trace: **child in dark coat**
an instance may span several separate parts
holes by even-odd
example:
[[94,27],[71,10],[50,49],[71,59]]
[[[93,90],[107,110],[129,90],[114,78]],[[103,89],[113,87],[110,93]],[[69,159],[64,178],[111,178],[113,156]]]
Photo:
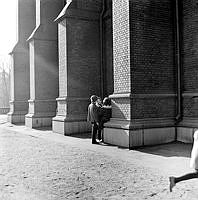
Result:
[[98,106],[96,104],[98,97],[96,95],[92,95],[90,98],[91,103],[90,104],[88,107],[88,110],[87,121],[91,122],[92,126],[92,144],[97,144],[98,142],[96,140],[97,132],[99,135],[101,131],[99,127],[100,127],[100,110]]
[[107,97],[105,97],[103,101],[103,105],[101,109],[100,121],[99,126],[99,127],[101,131],[104,127],[104,123],[108,122],[110,119],[112,115],[112,113],[111,100]]

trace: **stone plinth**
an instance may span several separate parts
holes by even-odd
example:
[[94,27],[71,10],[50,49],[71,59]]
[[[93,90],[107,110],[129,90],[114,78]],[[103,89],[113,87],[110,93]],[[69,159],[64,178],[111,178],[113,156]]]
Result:
[[96,7],[94,2],[88,2],[85,4],[81,1],[72,2],[68,0],[68,3],[60,14],[57,19],[59,30],[59,98],[57,98],[57,103],[58,107],[56,116],[53,120],[53,131],[59,133],[67,135],[86,132],[90,131],[90,124],[88,124],[86,120],[87,116],[87,109],[89,102],[89,97],[93,94],[100,95],[100,42],[99,15],[100,7]]
[[35,0],[18,0],[17,17],[17,43],[10,54],[12,59],[11,74],[11,90],[10,94],[11,98],[10,105],[10,111],[8,114],[8,121],[12,123],[25,123],[25,116],[28,112],[28,100],[30,96],[30,92],[29,85],[30,85],[29,78],[29,49],[27,41],[26,41],[31,33],[35,26]]
[[28,40],[30,49],[30,90],[29,111],[25,119],[25,125],[32,128],[36,127],[51,126],[52,118],[56,113],[56,99],[58,95],[58,46],[57,41],[58,35],[58,31],[57,24],[53,22],[55,18],[61,10],[63,6],[63,1],[57,0],[37,0],[36,3],[36,27],[33,31]]

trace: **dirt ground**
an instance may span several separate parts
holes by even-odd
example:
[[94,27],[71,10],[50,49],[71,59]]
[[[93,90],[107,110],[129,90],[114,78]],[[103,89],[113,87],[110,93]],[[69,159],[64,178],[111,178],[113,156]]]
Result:
[[22,126],[17,126],[11,125],[0,120],[0,193],[0,199],[5,200],[55,200],[76,199],[99,200],[97,199],[110,200],[140,200],[147,199],[158,200],[156,199],[167,200],[171,199],[178,200],[198,200],[198,180],[196,179],[180,183],[174,188],[172,193],[169,192],[168,183],[168,176],[173,175],[178,175],[190,171],[189,164],[189,158],[191,145],[187,144],[176,143],[149,147],[140,148],[136,150],[130,150],[108,145],[92,145],[89,135],[78,135],[74,137],[65,136],[53,133],[49,130],[32,130]]

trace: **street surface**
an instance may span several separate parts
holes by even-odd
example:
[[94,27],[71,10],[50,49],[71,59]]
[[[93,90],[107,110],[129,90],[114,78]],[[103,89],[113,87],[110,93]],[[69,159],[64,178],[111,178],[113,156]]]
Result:
[[78,135],[74,137],[56,134],[49,130],[32,130],[23,126],[17,126],[5,123],[5,118],[1,117],[0,124],[0,200],[54,200],[77,199],[96,200],[100,199],[107,200],[142,200],[146,199],[151,200],[170,200],[193,200],[198,199],[198,180],[196,179],[180,183],[174,188],[172,193],[169,192],[169,187],[168,177],[172,175],[179,175],[190,171],[189,164],[189,157],[191,149],[191,144],[185,144],[177,143],[140,148],[136,150],[130,150],[108,145],[92,145],[90,137],[88,134],[82,136]]

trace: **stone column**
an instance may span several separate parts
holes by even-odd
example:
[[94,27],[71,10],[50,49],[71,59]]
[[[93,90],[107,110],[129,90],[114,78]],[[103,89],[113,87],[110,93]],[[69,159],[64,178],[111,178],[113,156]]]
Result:
[[30,95],[29,82],[29,48],[27,40],[30,34],[35,27],[35,4],[36,6],[35,0],[18,0],[17,15],[17,42],[11,53],[10,53],[12,61],[11,74],[11,89],[10,96],[11,94],[10,101],[10,111],[8,114],[8,121],[12,123],[25,123],[25,116],[28,112],[28,100]]
[[131,73],[130,50],[131,52],[130,45],[130,31],[129,8],[129,0],[123,0],[118,3],[118,1],[113,1],[113,12],[112,10],[113,18],[113,50],[114,60],[113,64],[114,70],[114,94],[109,96],[112,100],[112,118],[110,122],[106,124],[106,126],[104,130],[105,142],[121,146],[129,147],[129,139],[131,116],[131,99],[130,101],[131,93]]
[[25,125],[32,128],[36,127],[51,126],[52,119],[55,115],[56,111],[56,99],[58,95],[58,52],[57,41],[58,35],[57,24],[53,21],[61,10],[63,6],[64,1],[60,0],[36,0],[36,27],[29,38],[30,56],[30,90],[29,111],[25,119]]
[[53,118],[53,131],[59,133],[69,135],[69,134],[80,133],[90,131],[90,124],[86,123],[87,113],[87,109],[89,102],[89,97],[93,94],[100,95],[100,39],[99,18],[101,7],[100,3],[96,4],[92,1],[77,0],[79,1],[67,1],[67,4],[57,19],[59,30],[59,98],[57,98],[57,102],[58,106],[57,110],[57,114],[55,118]]
[[112,0],[113,30],[113,52],[114,84],[114,94],[109,96],[112,100],[112,118],[109,122],[105,124],[104,135],[104,141],[116,145],[132,148],[139,146],[157,144],[170,142],[175,140],[175,114],[176,107],[175,103],[176,97],[176,93],[175,86],[176,82],[174,60],[174,31],[173,16],[174,12],[171,0],[159,1],[148,1]]

